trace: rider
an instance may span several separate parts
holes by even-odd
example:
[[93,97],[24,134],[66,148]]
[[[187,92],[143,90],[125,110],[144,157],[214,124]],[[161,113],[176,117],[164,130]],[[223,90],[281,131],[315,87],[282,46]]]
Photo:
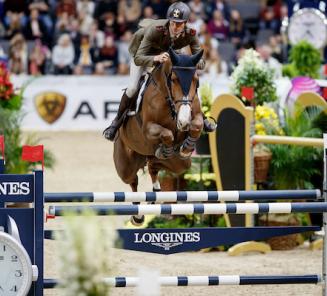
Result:
[[[139,29],[134,35],[129,48],[129,51],[133,58],[130,67],[130,83],[122,97],[117,114],[110,126],[104,130],[104,135],[106,139],[113,141],[117,132],[123,121],[123,116],[125,112],[133,103],[135,99],[139,81],[145,69],[152,66],[157,63],[165,63],[169,58],[167,51],[171,46],[174,49],[179,49],[189,45],[191,49],[192,54],[195,54],[201,50],[200,44],[196,35],[196,31],[187,27],[186,25],[190,15],[190,9],[184,2],[175,2],[168,8],[167,15],[167,19],[151,20],[153,19],[146,19],[140,22]],[[204,131],[210,132],[215,130],[216,125],[211,123],[204,116]],[[197,65],[198,69],[203,69],[206,63],[202,58]]]

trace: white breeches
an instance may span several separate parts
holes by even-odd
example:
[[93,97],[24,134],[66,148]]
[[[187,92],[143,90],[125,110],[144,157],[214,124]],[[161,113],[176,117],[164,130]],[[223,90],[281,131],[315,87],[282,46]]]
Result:
[[130,79],[129,84],[126,91],[126,95],[130,98],[137,92],[138,86],[139,81],[143,73],[146,69],[147,67],[140,66],[136,66],[133,59],[131,59],[130,70]]

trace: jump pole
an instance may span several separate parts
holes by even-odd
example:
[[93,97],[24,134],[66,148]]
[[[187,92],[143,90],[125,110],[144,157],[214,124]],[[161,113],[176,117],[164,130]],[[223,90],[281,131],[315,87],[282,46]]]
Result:
[[44,199],[46,203],[71,202],[221,202],[244,201],[252,200],[250,201],[295,200],[316,200],[321,198],[321,194],[320,190],[264,190],[260,191],[199,191],[155,192],[77,192],[55,193],[44,193]]
[[53,216],[61,216],[68,212],[82,214],[86,209],[94,211],[96,215],[167,215],[177,215],[200,214],[214,215],[227,214],[254,214],[273,213],[277,214],[296,213],[322,213],[327,212],[327,202],[321,202],[293,203],[284,202],[280,203],[232,203],[224,204],[220,203],[216,204],[211,203],[207,204],[169,204],[135,205],[105,205],[83,206],[49,206],[49,214]]
[[[250,276],[228,275],[222,275],[220,276],[165,276],[158,278],[160,286],[172,287],[189,286],[207,286],[230,285],[259,285],[294,284],[316,284],[322,281],[319,275],[297,275],[281,276],[277,275],[259,276]],[[122,288],[125,287],[137,287],[139,282],[139,277],[113,277],[111,278],[104,278],[104,280],[109,286]],[[59,282],[55,279],[44,279],[44,288],[49,289],[54,288]]]

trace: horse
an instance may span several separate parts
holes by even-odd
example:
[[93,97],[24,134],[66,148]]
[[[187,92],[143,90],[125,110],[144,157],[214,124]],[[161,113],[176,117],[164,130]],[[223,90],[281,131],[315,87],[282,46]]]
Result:
[[[114,143],[114,161],[117,172],[122,181],[131,186],[132,191],[137,191],[138,183],[137,172],[147,165],[153,186],[153,191],[161,191],[157,173],[163,169],[179,175],[191,167],[191,155],[195,148],[195,143],[200,136],[203,128],[203,116],[201,110],[201,104],[197,92],[199,80],[196,70],[196,66],[203,54],[203,50],[191,56],[178,54],[173,50],[169,49],[170,60],[155,67],[148,78],[146,87],[143,93],[143,99],[139,111],[133,116],[126,116]],[[132,217],[132,223],[136,225],[143,223],[144,217]]]

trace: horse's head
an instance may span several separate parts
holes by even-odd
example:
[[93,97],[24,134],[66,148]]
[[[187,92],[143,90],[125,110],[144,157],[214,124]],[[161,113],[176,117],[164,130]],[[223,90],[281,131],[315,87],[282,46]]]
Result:
[[170,90],[170,94],[176,110],[177,114],[177,128],[182,131],[188,131],[191,120],[192,108],[192,104],[194,99],[197,95],[198,79],[196,72],[196,65],[200,60],[203,54],[203,50],[196,54],[190,56],[186,55],[182,55],[177,54],[174,50],[170,49],[169,52],[171,63],[168,76],[168,86]]

